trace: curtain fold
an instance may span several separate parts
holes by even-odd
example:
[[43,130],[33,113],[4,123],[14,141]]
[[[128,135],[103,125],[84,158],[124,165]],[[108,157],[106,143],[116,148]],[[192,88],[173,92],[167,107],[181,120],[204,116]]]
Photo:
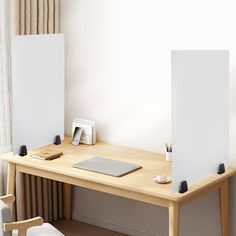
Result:
[[[39,177],[21,173],[17,173],[16,178],[16,212],[17,220],[22,220],[37,216],[42,216],[46,222],[63,218],[64,214],[63,201],[63,184],[58,182]],[[59,0],[13,0],[13,15],[14,21],[13,26],[13,30],[16,35],[23,35],[48,34],[59,33]]]
[[59,0],[12,0],[14,9],[14,30],[15,34],[19,35],[32,34],[48,34],[59,33],[59,14],[60,10],[59,7],[60,5]]
[[[12,147],[11,142],[11,84],[10,80],[11,76],[10,63],[10,5],[8,0],[0,0],[0,155],[6,152],[10,152]],[[6,175],[7,171],[5,163],[0,160],[0,195],[5,194],[6,190]]]

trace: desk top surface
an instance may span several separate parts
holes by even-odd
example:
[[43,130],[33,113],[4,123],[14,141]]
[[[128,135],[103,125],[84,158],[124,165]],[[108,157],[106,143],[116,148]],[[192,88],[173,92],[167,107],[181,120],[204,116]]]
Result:
[[[228,178],[235,174],[235,170],[231,168],[227,169],[225,174],[221,175],[213,175],[197,184],[191,186],[186,194],[172,193],[172,183],[164,184],[158,184],[153,181],[153,178],[158,175],[165,174],[171,177],[172,169],[172,162],[166,162],[164,156],[159,154],[113,145],[101,142],[97,142],[95,145],[89,146],[83,145],[75,146],[70,144],[70,138],[66,138],[61,145],[49,145],[29,152],[27,156],[21,157],[11,153],[3,155],[1,158],[6,161],[34,168],[62,174],[68,176],[77,178],[96,183],[100,183],[109,186],[140,193],[154,197],[177,201],[181,201],[206,188],[214,185],[226,178]],[[72,165],[79,162],[95,156],[99,156],[141,165],[143,168],[121,177],[114,177],[84,170],[71,167]],[[45,161],[32,158],[31,155],[38,152],[50,149],[64,152],[62,157],[49,161]]]

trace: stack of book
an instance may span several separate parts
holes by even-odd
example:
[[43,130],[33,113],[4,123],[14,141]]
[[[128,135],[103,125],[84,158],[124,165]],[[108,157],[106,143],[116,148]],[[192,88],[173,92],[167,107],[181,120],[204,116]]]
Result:
[[72,144],[75,145],[79,145],[79,143],[88,144],[86,145],[91,145],[96,143],[96,130],[95,121],[91,121],[82,119],[74,119],[72,125]]

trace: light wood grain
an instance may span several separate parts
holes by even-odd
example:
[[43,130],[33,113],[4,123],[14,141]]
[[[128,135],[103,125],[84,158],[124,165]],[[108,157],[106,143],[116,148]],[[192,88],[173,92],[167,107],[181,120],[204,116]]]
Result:
[[[8,189],[9,193],[13,193],[14,189],[15,170],[21,172],[46,178],[59,181],[66,183],[64,199],[65,200],[66,218],[70,220],[71,214],[71,184],[132,199],[169,208],[169,236],[179,236],[179,212],[181,206],[202,196],[207,193],[216,189],[220,191],[222,222],[222,236],[228,236],[228,224],[224,224],[226,220],[228,223],[228,196],[225,190],[229,187],[225,184],[231,176],[235,175],[236,169],[228,168],[225,173],[221,175],[215,174],[196,184],[191,185],[186,193],[182,194],[172,192],[172,184],[170,183],[163,185],[157,184],[152,179],[157,175],[165,174],[171,177],[172,167],[170,162],[166,162],[164,156],[156,153],[147,152],[118,146],[100,142],[95,145],[89,146],[82,145],[78,146],[74,146],[70,144],[70,138],[66,138],[61,145],[49,145],[29,152],[29,155],[23,157],[15,156],[12,153],[2,156],[3,159],[9,162],[8,183]],[[84,170],[73,168],[73,164],[87,159],[94,156],[99,156],[132,163],[142,165],[142,168],[130,174],[120,177],[114,177]],[[49,149],[62,152],[65,154],[57,159],[49,161],[38,160],[31,157],[32,154],[46,150]]]
[[[3,156],[3,159],[20,165],[46,171],[53,173],[75,178],[89,182],[93,182],[109,186],[145,193],[152,196],[158,196],[156,197],[175,199],[171,191],[172,187],[171,184],[161,185],[154,182],[153,179],[156,175],[165,173],[171,177],[171,163],[165,161],[165,157],[159,154],[147,152],[121,147],[100,142],[92,146],[72,146],[67,138],[61,145],[50,145],[33,151],[29,151],[29,155],[23,157],[15,156],[11,154]],[[73,168],[72,165],[76,163],[92,157],[95,156],[100,156],[142,165],[143,168],[120,178],[104,175],[84,170]],[[31,158],[31,154],[39,152],[46,149],[51,149],[64,152],[63,157],[50,161],[44,161]]]
[[[78,146],[74,146],[70,144],[70,139],[66,138],[61,145],[49,145],[29,152],[29,155],[23,157],[15,156],[11,154],[6,154],[1,158],[5,160],[17,164],[17,171],[21,171],[26,173],[33,174],[44,177],[49,174],[48,178],[78,185],[83,187],[94,188],[95,184],[99,187],[94,189],[102,192],[102,187],[105,190],[114,188],[115,189],[130,191],[134,193],[150,196],[161,199],[175,201],[186,201],[199,193],[201,197],[202,192],[206,192],[211,187],[235,174],[235,169],[228,168],[225,174],[221,175],[216,174],[194,185],[190,186],[189,191],[183,194],[175,193],[172,192],[172,183],[161,185],[154,182],[153,179],[156,175],[165,174],[171,176],[172,170],[172,166],[170,162],[166,162],[164,156],[159,154],[137,150],[99,142],[95,145],[89,146],[82,145]],[[94,156],[101,156],[115,160],[119,160],[142,165],[143,168],[125,176],[119,178],[100,174],[84,170],[73,168],[72,165],[76,163],[92,157]],[[52,149],[57,151],[61,151],[65,154],[60,158],[50,161],[44,161],[31,158],[31,154],[39,152],[48,149]],[[110,194],[114,192],[109,190]]]
[[236,170],[232,168],[228,168],[225,173],[220,175],[218,174],[217,174],[210,176],[204,180],[190,186],[189,191],[182,195],[181,200],[181,204],[183,205],[200,197],[201,197],[209,192],[219,189],[223,181],[228,180],[231,176],[235,175],[236,171]]
[[[13,162],[8,162],[8,166],[7,179],[7,192],[8,196],[10,194],[14,195],[15,188],[15,184],[16,168],[16,164]],[[10,202],[7,204],[10,209],[12,215],[13,207],[13,202]]]
[[72,200],[72,185],[70,184],[64,184],[64,208],[65,216],[66,220],[71,220],[71,216],[72,206],[71,202]]
[[64,175],[62,175],[58,173],[53,173],[49,171],[42,170],[36,169],[30,167],[19,165],[17,165],[16,170],[20,172],[26,173],[39,176],[46,178],[55,180],[87,188],[119,196],[129,198],[135,200],[142,201],[148,203],[165,207],[168,207],[169,201],[169,200],[164,198],[160,198],[142,193],[138,192],[134,192],[133,190],[128,190],[107,185],[81,179]]
[[38,226],[42,225],[44,221],[43,220],[41,217],[36,217],[34,218],[22,221],[6,223],[3,224],[3,228],[5,232],[13,230],[18,230],[18,235],[21,236],[26,236],[27,229],[34,226]]
[[2,200],[5,204],[12,203],[15,201],[15,196],[12,194],[7,194],[9,195],[2,196],[1,195],[0,200]]
[[221,217],[221,226],[222,236],[229,236],[229,195],[228,184],[228,180],[224,180],[226,181],[223,181],[220,187],[219,192],[220,205]]
[[180,206],[178,202],[171,202],[169,206],[169,236],[179,236],[179,224],[180,210]]
[[27,230],[22,230],[24,229],[20,230],[18,233],[18,236],[26,236],[27,232]]

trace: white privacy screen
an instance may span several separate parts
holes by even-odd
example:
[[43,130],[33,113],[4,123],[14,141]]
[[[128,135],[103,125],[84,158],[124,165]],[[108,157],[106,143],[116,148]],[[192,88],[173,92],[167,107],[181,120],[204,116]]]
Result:
[[229,52],[226,50],[200,50],[192,51],[185,50],[183,51],[172,51],[172,124],[173,162],[173,191],[178,193],[181,180],[187,180],[189,185],[196,183],[213,174],[217,173],[219,163],[224,163],[228,168],[229,122],[228,111],[229,87]]
[[15,36],[12,41],[12,84],[13,106],[12,112],[13,116],[12,122],[13,128],[12,136],[13,140],[13,152],[18,154],[20,145],[27,145],[28,150],[52,143],[56,134],[64,138],[64,36],[61,34],[52,34],[50,35],[39,35]]

